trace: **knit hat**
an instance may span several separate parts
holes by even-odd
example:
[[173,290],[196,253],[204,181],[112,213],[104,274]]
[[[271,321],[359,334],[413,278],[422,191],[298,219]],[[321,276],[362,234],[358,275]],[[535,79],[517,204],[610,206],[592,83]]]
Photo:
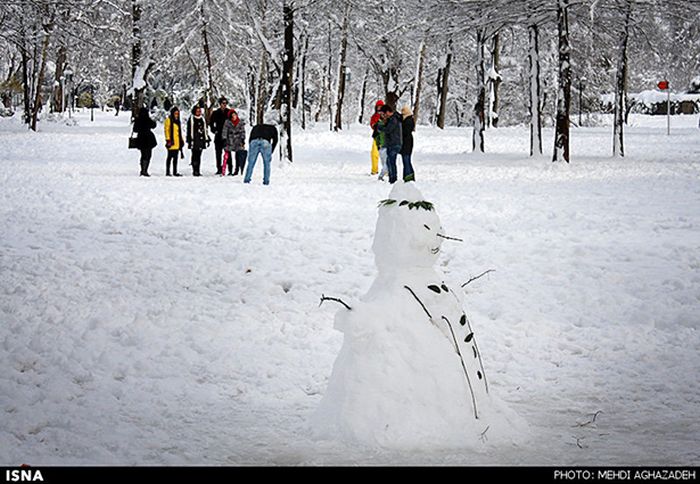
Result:
[[379,108],[381,108],[385,104],[383,100],[379,99],[375,104],[375,111]]
[[405,118],[412,116],[413,112],[412,114],[411,108],[407,105],[404,105],[401,110],[402,117]]

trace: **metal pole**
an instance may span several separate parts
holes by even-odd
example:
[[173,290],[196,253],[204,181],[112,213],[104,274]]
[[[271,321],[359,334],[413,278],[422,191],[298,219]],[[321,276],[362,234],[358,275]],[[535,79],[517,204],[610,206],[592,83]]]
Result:
[[94,103],[95,105],[94,96],[94,85],[91,85],[91,122],[95,121],[94,120]]
[[670,103],[670,86],[671,85],[667,86],[667,135],[671,136],[670,135],[670,114],[671,110]]

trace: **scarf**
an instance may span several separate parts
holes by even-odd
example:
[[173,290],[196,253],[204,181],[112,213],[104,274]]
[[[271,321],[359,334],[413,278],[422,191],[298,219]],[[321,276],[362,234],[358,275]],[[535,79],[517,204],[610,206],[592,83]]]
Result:
[[207,125],[206,120],[203,116],[192,115],[188,124],[189,134],[189,138],[194,141],[194,120],[202,120],[204,124],[205,141],[210,141],[208,133]]

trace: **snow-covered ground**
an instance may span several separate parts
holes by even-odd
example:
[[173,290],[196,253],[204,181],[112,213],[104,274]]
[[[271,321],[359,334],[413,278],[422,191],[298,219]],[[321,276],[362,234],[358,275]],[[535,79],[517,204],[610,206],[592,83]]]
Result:
[[465,242],[445,242],[438,264],[455,283],[492,268],[496,271],[466,286],[467,311],[477,332],[492,391],[530,424],[529,442],[517,446],[487,441],[471,449],[435,448],[384,450],[310,439],[306,423],[320,401],[343,338],[332,326],[338,304],[318,302],[321,294],[351,299],[364,295],[376,274],[371,247],[379,200],[386,198],[390,186],[369,176],[369,129],[357,125],[337,135],[320,127],[296,134],[294,166],[273,165],[270,187],[261,186],[261,163],[249,187],[239,177],[214,177],[213,150],[204,153],[203,178],[192,178],[185,162],[183,179],[165,178],[161,125],[150,179],[138,177],[138,152],[127,150],[128,118],[99,112],[93,124],[85,112],[76,126],[43,122],[37,134],[26,132],[16,119],[0,122],[0,463],[163,465],[304,464],[612,465],[651,464],[699,465],[700,453],[700,135],[697,116],[674,117],[671,137],[665,135],[665,118],[633,117],[626,133],[627,158],[610,159],[610,128],[573,129],[571,165],[550,163],[552,130],[545,130],[545,157],[530,160],[526,155],[528,135],[524,127],[488,130],[485,155],[472,155],[469,130],[418,128],[414,157],[419,189],[435,204],[446,232]]

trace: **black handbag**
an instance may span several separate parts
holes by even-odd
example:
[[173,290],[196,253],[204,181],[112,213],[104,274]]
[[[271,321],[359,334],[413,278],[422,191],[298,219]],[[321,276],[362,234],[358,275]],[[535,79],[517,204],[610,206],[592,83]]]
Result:
[[129,138],[128,144],[128,148],[131,149],[137,149],[139,148],[138,143],[138,136],[134,136],[134,132],[132,132]]

